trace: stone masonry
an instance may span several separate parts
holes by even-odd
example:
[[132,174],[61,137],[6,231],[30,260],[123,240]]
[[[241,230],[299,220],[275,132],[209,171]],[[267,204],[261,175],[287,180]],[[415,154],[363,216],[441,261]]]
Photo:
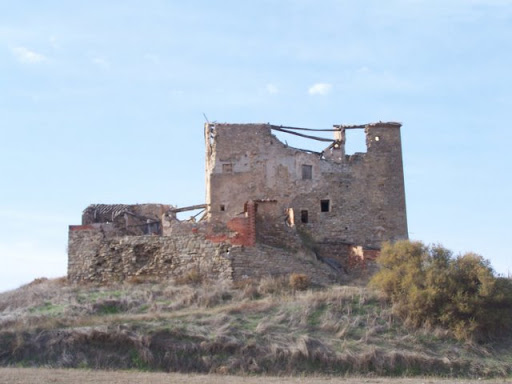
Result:
[[[83,210],[82,225],[69,227],[68,278],[75,282],[97,282],[120,281],[135,276],[149,276],[161,279],[180,278],[193,271],[204,278],[238,280],[246,278],[301,273],[309,275],[316,284],[342,282],[353,266],[376,256],[382,242],[408,238],[400,133],[400,123],[379,123],[358,126],[333,126],[333,140],[311,136],[310,130],[266,124],[205,124],[206,161],[206,204],[182,208],[159,204],[125,205],[92,205]],[[308,138],[328,141],[328,147],[321,153],[289,147],[274,135],[275,130]],[[363,129],[366,137],[367,152],[345,155],[345,133],[347,129]],[[199,207],[206,211],[199,221],[181,221],[176,218],[176,212]]]

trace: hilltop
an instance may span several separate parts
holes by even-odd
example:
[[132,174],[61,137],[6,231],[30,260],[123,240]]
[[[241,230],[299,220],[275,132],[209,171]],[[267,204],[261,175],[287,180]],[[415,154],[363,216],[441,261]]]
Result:
[[427,375],[479,377],[512,375],[512,349],[510,340],[503,340],[499,343],[480,345],[458,342],[442,329],[411,329],[393,315],[391,306],[379,293],[361,285],[317,288],[300,291],[291,289],[288,279],[265,278],[259,281],[247,280],[239,283],[199,282],[192,275],[182,281],[168,283],[134,280],[128,283],[103,286],[70,285],[65,278],[49,280],[39,279],[18,289],[0,294],[0,366],[50,366],[55,368],[72,367],[98,369],[131,369],[159,371],[234,374],[328,374]]

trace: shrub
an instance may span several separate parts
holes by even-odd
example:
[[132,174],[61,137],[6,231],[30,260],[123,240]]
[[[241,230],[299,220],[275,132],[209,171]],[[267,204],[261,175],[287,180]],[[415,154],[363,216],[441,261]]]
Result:
[[310,279],[307,275],[295,273],[290,275],[289,280],[289,284],[292,289],[301,291],[306,290],[310,287],[311,283]]
[[125,283],[129,284],[138,285],[136,284],[141,284],[145,283],[145,279],[144,279],[140,276],[131,276],[125,279]]
[[204,281],[202,276],[197,269],[191,269],[178,278],[176,279],[176,283],[179,284],[189,284],[194,285],[199,284]]
[[512,326],[508,320],[512,315],[512,282],[504,278],[496,278],[488,261],[481,256],[473,253],[469,253],[453,258],[451,252],[439,245],[427,246],[420,242],[401,241],[393,244],[384,244],[377,262],[383,267],[369,282],[383,291],[387,298],[393,302],[395,313],[413,325],[443,326],[449,329],[458,340],[479,341],[508,333],[512,330]]
[[282,294],[288,292],[290,287],[288,279],[284,276],[268,276],[260,279],[259,283],[257,288],[260,295],[277,295]]

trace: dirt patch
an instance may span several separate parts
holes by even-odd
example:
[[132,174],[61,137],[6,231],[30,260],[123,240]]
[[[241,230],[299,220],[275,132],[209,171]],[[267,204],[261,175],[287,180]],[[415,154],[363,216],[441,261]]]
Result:
[[[431,378],[408,379],[367,377],[342,378],[326,377],[271,377],[267,376],[261,377],[210,375],[191,375],[171,373],[145,373],[129,371],[102,371],[31,368],[0,368],[0,383],[5,384],[75,384],[165,384],[172,383],[195,384],[292,384],[304,383],[313,384],[444,384],[452,383],[465,384],[475,384],[483,382],[476,380],[462,380]],[[487,384],[502,384],[512,383],[512,381],[502,380],[485,380]]]

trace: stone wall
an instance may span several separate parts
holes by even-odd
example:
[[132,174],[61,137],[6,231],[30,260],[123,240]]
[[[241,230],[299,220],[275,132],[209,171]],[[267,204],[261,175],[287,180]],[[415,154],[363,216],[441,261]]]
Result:
[[89,282],[104,283],[125,280],[136,276],[156,278],[163,281],[182,278],[192,271],[203,278],[215,280],[241,280],[247,278],[259,278],[269,276],[281,276],[293,273],[302,273],[308,275],[314,283],[323,285],[342,281],[344,277],[343,273],[318,260],[317,255],[301,241],[298,236],[289,234],[294,242],[289,246],[278,244],[270,245],[258,242],[251,245],[239,244],[236,235],[232,233],[228,235],[213,234],[212,229],[208,223],[191,223],[174,221],[166,229],[167,236],[148,235],[144,236],[119,236],[112,224],[96,224],[77,226],[70,226],[68,252],[68,278],[75,283]]
[[315,254],[305,248],[298,250],[291,250],[269,246],[264,244],[257,244],[253,247],[235,247],[231,248],[229,257],[232,262],[233,280],[242,280],[246,278],[259,278],[269,276],[285,276],[295,273],[305,274],[310,277],[313,283],[323,285],[343,282],[345,275],[323,263],[316,259]]
[[68,252],[69,257],[68,268],[68,278],[74,282],[94,282],[103,283],[117,281],[122,281],[133,276],[146,276],[157,277],[162,279],[181,278],[191,271],[197,272],[203,277],[211,279],[231,279],[232,274],[231,261],[226,257],[228,249],[226,243],[215,243],[207,240],[198,233],[184,232],[179,236],[110,236],[104,225],[98,226],[70,226]]
[[[285,225],[286,212],[292,209],[295,219],[294,224],[311,234],[317,242],[335,241],[374,247],[379,247],[382,241],[408,238],[400,134],[400,123],[375,123],[364,127],[368,151],[349,156],[344,153],[344,128],[337,132],[336,149],[332,144],[321,155],[292,148],[281,142],[272,134],[272,126],[267,124],[223,124],[207,125],[207,142],[206,161],[208,220],[226,222],[240,212],[247,201],[273,201],[274,221],[267,224],[277,227]],[[304,174],[303,167],[309,168],[309,176]],[[306,221],[303,212],[307,212]]]

